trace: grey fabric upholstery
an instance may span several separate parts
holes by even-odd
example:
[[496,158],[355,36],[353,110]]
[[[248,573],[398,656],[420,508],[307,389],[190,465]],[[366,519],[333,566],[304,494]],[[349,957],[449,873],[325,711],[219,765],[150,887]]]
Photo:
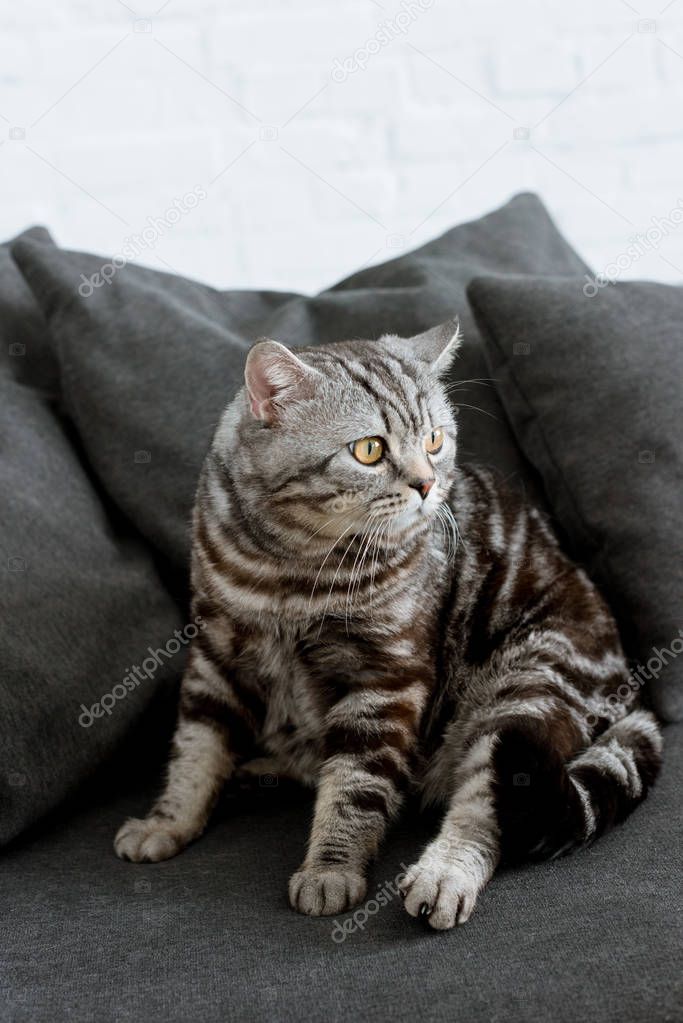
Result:
[[627,650],[643,670],[636,678],[649,688],[656,710],[668,721],[683,718],[683,546],[679,535],[683,516],[683,288],[651,283],[621,283],[598,290],[591,298],[584,293],[584,279],[518,278],[476,280],[467,292],[477,314],[496,387],[521,448],[542,477],[549,504],[566,533],[573,553],[602,587],[619,618]]
[[[201,840],[173,861],[141,867],[116,860],[111,837],[124,815],[144,812],[150,795],[140,789],[102,805],[101,794],[89,808],[6,850],[0,871],[0,900],[3,910],[0,974],[0,1017],[14,1023],[96,1022],[225,1023],[372,1021],[575,1023],[578,1019],[610,1023],[672,1023],[681,1019],[680,777],[683,766],[681,724],[665,730],[665,772],[647,800],[632,817],[590,849],[553,862],[497,874],[468,924],[451,932],[433,933],[407,915],[394,897],[341,942],[332,918],[302,918],[287,908],[287,876],[300,862],[312,810],[308,795],[288,797],[282,787],[257,788],[253,797],[225,797],[213,825]],[[406,819],[376,863],[370,896],[389,887],[430,832],[425,823]]]
[[87,473],[77,436],[54,410],[57,369],[45,340],[45,324],[5,245],[0,254],[0,845],[70,795],[96,765],[112,754],[158,692],[169,686],[182,670],[182,657],[164,657],[158,667],[97,720],[81,719],[83,703],[88,707],[112,691],[131,667],[148,657],[148,647],[163,647],[182,623],[180,612],[164,586],[150,552]]

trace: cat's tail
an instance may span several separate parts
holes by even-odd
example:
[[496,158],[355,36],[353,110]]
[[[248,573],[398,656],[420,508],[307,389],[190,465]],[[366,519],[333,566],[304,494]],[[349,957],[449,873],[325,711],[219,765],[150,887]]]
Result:
[[592,745],[580,752],[568,764],[538,735],[534,721],[519,720],[502,729],[494,754],[495,795],[503,858],[509,862],[550,858],[592,841],[613,824],[622,821],[646,795],[658,775],[661,763],[662,737],[655,717],[647,711],[637,708],[601,734]]

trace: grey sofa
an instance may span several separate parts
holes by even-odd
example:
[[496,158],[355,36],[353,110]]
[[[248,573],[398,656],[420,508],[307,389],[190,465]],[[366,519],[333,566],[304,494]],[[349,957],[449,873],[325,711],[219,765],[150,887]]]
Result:
[[100,792],[7,849],[0,870],[2,917],[1,1019],[15,1022],[204,1021],[296,1021],[405,1020],[540,1023],[679,1021],[682,1017],[680,879],[682,836],[680,803],[682,725],[667,727],[665,772],[646,803],[632,817],[590,849],[550,863],[501,873],[495,877],[470,922],[451,932],[437,935],[408,916],[390,890],[403,862],[409,864],[430,828],[411,815],[398,827],[374,868],[371,895],[384,888],[388,903],[341,937],[331,918],[302,918],[289,909],[286,896],[287,877],[298,865],[311,815],[310,797],[277,787],[258,787],[253,794],[226,795],[206,836],[178,858],[158,865],[134,866],[115,859],[111,838],[124,815],[144,811],[151,793],[136,780],[118,794]]
[[[554,276],[558,298],[580,294],[587,267],[561,238],[537,198],[522,195],[486,218],[454,229],[418,251],[356,275],[315,297],[258,292],[224,292],[134,266],[121,267],[105,286],[78,288],[102,268],[103,258],[62,251],[39,229],[0,249],[0,929],[0,1021],[164,1021],[410,1020],[445,1021],[681,1021],[681,724],[666,725],[664,772],[644,806],[595,846],[549,863],[499,873],[466,926],[438,935],[407,916],[395,891],[396,879],[437,826],[409,806],[375,865],[367,903],[338,920],[301,918],[287,907],[287,878],[300,862],[311,815],[311,795],[269,778],[250,790],[227,788],[207,834],[177,859],[145,867],[122,863],[113,855],[113,836],[124,816],[143,814],[160,779],[185,651],[160,656],[138,687],[122,695],[116,688],[125,672],[164,646],[187,615],[188,520],[197,473],[221,408],[239,385],[245,351],[256,336],[266,333],[290,344],[425,328],[458,312],[466,335],[453,401],[460,405],[461,459],[487,463],[527,492],[553,519],[566,547],[584,562],[619,609],[623,637],[632,661],[648,657],[654,620],[665,622],[664,640],[681,617],[680,562],[665,515],[649,514],[640,541],[615,544],[611,530],[637,521],[657,482],[657,503],[680,522],[681,420],[670,399],[648,405],[647,444],[636,435],[623,446],[602,444],[601,456],[563,465],[565,439],[573,452],[582,421],[589,424],[583,448],[600,432],[590,407],[578,416],[568,439],[556,401],[529,413],[529,386],[549,397],[554,379],[569,379],[556,361],[547,370],[540,361],[513,362],[566,326],[589,354],[595,331],[582,330],[563,313],[525,315],[516,298],[532,277]],[[683,332],[682,293],[671,288],[664,325],[652,335],[668,341],[664,356],[649,363],[649,397],[679,372]],[[664,717],[680,717],[681,656],[646,694]],[[510,295],[514,308],[497,324],[486,296],[501,283]],[[613,416],[629,405],[627,383],[606,381],[596,396],[617,395]],[[606,478],[629,486],[604,517]],[[649,463],[631,459],[632,450],[656,452]],[[580,467],[571,489],[578,501],[569,508],[564,491]],[[637,353],[638,341],[620,334],[620,343]],[[628,416],[618,430],[623,439],[636,417]],[[539,444],[539,421],[554,445]],[[637,571],[624,563],[638,546]],[[658,572],[653,586],[641,565]],[[572,402],[582,390],[572,379]]]

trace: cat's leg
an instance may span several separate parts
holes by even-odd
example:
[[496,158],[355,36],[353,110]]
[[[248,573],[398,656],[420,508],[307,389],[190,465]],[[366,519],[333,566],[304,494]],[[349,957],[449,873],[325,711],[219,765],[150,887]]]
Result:
[[493,790],[494,780],[493,754],[496,738],[494,734],[483,734],[471,744],[458,766],[456,786],[438,836],[427,846],[418,862],[409,868],[401,884],[405,907],[412,916],[425,916],[434,929],[447,929],[466,921],[473,911],[477,898],[492,876],[499,861],[499,830],[496,816]]
[[301,867],[290,879],[289,894],[292,907],[300,912],[317,916],[343,912],[362,900],[367,890],[366,872],[369,861],[375,855],[390,819],[397,813],[410,778],[417,726],[425,697],[425,688],[420,684],[412,683],[404,688],[371,690],[364,688],[345,697],[331,710],[326,723],[326,757],[319,780],[313,825],[306,857]]
[[202,833],[225,782],[234,770],[236,762],[250,747],[253,736],[253,718],[244,699],[210,657],[196,643],[192,648],[182,686],[178,721],[173,741],[164,790],[145,819],[131,818],[122,825],[115,838],[115,851],[119,857],[135,862],[155,862],[172,857]]
[[524,831],[529,831],[538,822],[539,840],[547,830],[563,827],[568,797],[578,802],[577,792],[564,793],[560,787],[566,774],[564,765],[590,742],[590,729],[586,721],[585,710],[572,686],[550,668],[518,667],[487,678],[485,698],[461,711],[461,717],[450,726],[440,754],[452,768],[453,788],[448,801],[449,807],[438,837],[428,846],[419,861],[410,868],[402,885],[406,909],[412,916],[424,915],[432,927],[442,930],[467,920],[501,858],[502,845],[511,838],[501,827],[501,815],[509,801],[522,804]]

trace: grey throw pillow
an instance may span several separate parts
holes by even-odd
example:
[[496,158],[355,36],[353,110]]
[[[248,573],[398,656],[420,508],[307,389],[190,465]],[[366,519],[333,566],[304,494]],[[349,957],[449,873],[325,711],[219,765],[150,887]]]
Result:
[[354,337],[375,337],[388,330],[409,336],[458,313],[466,338],[453,378],[470,382],[453,390],[453,401],[461,407],[461,458],[490,465],[541,500],[533,476],[518,450],[493,387],[479,381],[489,375],[464,290],[472,277],[484,273],[583,273],[587,269],[557,231],[540,201],[532,195],[520,195],[492,214],[453,229],[414,252],[363,271],[315,297],[269,292],[220,292],[197,283],[131,265],[103,270],[102,258],[48,249],[38,242],[23,240],[14,246],[13,255],[46,315],[61,368],[64,409],[76,426],[93,470],[123,511],[176,569],[179,589],[186,579],[189,548],[189,518],[199,470],[221,411],[241,384],[246,349],[263,334],[296,346]]
[[[179,676],[185,644],[175,643],[174,630],[186,625],[162,583],[149,550],[89,475],[74,428],[57,414],[53,403],[58,386],[58,366],[46,341],[47,329],[41,313],[5,246],[0,246],[0,683],[0,844],[6,843],[73,792],[91,771],[108,758],[157,694]],[[31,232],[34,242],[53,252],[46,232]]]
[[649,686],[655,707],[666,720],[683,718],[683,547],[680,536],[683,517],[683,288],[649,283],[621,283],[600,289],[590,298],[583,291],[584,279],[521,278],[476,280],[467,291],[484,336],[484,345],[496,386],[520,445],[543,479],[547,499],[578,557],[601,586],[618,614],[626,648],[633,659],[633,688]]

